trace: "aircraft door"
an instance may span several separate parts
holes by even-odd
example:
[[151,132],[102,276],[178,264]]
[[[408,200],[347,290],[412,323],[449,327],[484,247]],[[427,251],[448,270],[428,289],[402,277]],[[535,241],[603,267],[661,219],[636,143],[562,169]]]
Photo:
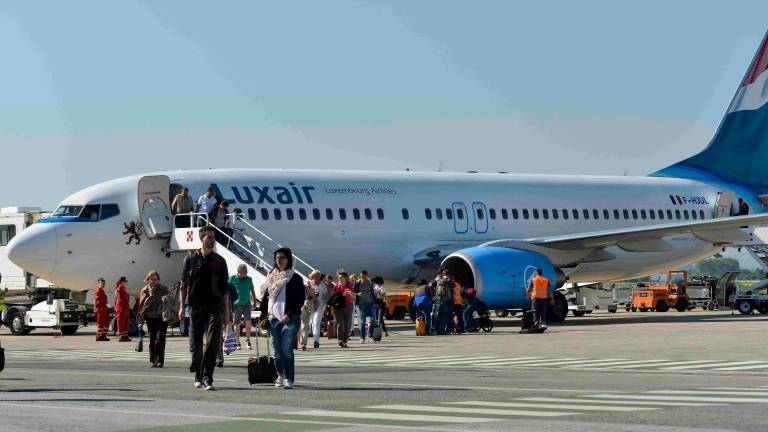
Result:
[[486,233],[488,229],[488,218],[487,209],[484,203],[480,202],[473,202],[472,207],[474,219],[475,231],[479,234]]
[[169,177],[162,175],[157,176],[145,176],[139,180],[138,189],[138,206],[145,234],[150,238],[169,237],[172,231],[172,217],[170,209],[169,197],[170,189],[170,181]]
[[732,205],[735,193],[731,191],[727,191],[723,192],[719,192],[716,200],[715,213],[715,218],[731,216],[732,211]]
[[462,234],[467,233],[469,221],[468,223],[469,216],[467,213],[467,209],[464,203],[460,202],[453,202],[452,205],[453,215],[454,229],[457,234]]

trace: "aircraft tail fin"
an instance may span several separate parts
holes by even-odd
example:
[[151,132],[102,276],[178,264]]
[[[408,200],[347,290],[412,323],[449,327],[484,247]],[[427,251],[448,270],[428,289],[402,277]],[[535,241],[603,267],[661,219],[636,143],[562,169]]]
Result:
[[652,176],[704,179],[716,179],[761,189],[768,187],[768,34],[766,34],[726,113],[709,145],[698,154],[656,172]]

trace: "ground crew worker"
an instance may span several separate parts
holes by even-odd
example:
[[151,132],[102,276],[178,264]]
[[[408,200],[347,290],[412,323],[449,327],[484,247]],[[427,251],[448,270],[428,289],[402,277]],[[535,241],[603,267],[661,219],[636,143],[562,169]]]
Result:
[[97,326],[96,341],[107,341],[111,340],[107,336],[109,321],[108,298],[104,289],[105,287],[105,279],[99,278],[97,281],[97,286],[94,298],[94,309],[96,316]]
[[123,275],[119,280],[116,286],[115,293],[115,310],[117,317],[117,329],[119,336],[119,342],[130,342],[129,334],[130,314],[129,296],[126,290],[127,278]]
[[452,276],[450,279],[454,284],[454,298],[453,313],[456,317],[457,321],[457,329],[458,333],[463,333],[465,330],[465,326],[463,317],[463,313],[462,288],[460,284],[455,281],[455,277]]
[[749,215],[749,205],[745,202],[743,198],[739,197],[741,198],[738,198],[738,211],[736,215],[737,216],[745,216]]
[[528,297],[533,300],[534,318],[535,324],[542,328],[546,328],[546,316],[548,304],[550,303],[551,299],[549,288],[549,280],[542,275],[542,268],[536,268],[536,275],[531,281],[528,291]]

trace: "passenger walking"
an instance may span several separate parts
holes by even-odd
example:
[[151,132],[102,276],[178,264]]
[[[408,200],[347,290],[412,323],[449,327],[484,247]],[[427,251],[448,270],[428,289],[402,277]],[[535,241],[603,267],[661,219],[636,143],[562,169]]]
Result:
[[[183,320],[183,305],[188,301],[190,312],[190,333],[189,342],[192,359],[189,371],[195,374],[195,387],[213,391],[213,377],[217,354],[221,350],[222,318],[224,311],[224,302],[228,294],[228,272],[225,260],[214,251],[215,241],[213,228],[206,226],[199,229],[202,248],[186,257],[183,268],[179,318]],[[203,338],[207,331],[206,346],[203,350]]]
[[244,320],[246,343],[246,349],[252,349],[250,338],[252,330],[252,305],[256,303],[256,297],[254,285],[251,277],[247,275],[247,266],[244,264],[240,264],[237,269],[237,274],[230,276],[229,283],[235,287],[236,291],[236,298],[233,302],[234,317],[233,315],[234,330],[237,338],[237,349],[241,350],[240,336],[241,324]]
[[372,279],[375,297],[376,317],[377,324],[382,327],[385,337],[389,337],[385,322],[385,316],[387,312],[387,308],[386,299],[387,291],[382,277],[377,276]]
[[425,321],[427,335],[434,334],[432,327],[433,294],[429,285],[426,280],[422,279],[414,292],[414,308],[421,319]]
[[436,317],[436,333],[443,336],[451,327],[448,322],[452,315],[452,310],[454,303],[454,294],[455,284],[450,278],[450,274],[447,270],[443,270],[436,285],[433,310]]
[[[358,317],[360,337],[360,343],[372,342],[373,338],[373,330],[376,324],[374,309],[375,294],[373,290],[373,283],[368,277],[367,270],[361,271],[359,279],[354,287],[359,313]],[[368,329],[366,334],[366,321],[369,321]]]
[[313,288],[316,295],[314,309],[314,313],[312,317],[312,327],[314,344],[313,345],[316,350],[320,345],[319,343],[322,330],[322,321],[325,314],[325,310],[332,293],[330,287],[332,282],[327,282],[330,280],[330,276],[322,275],[318,270],[314,270],[309,276]]
[[129,334],[130,316],[129,296],[126,289],[127,279],[124,275],[117,282],[115,290],[115,306],[117,329],[119,337],[118,342],[130,342]]
[[110,320],[108,306],[108,297],[105,291],[106,280],[100,277],[97,281],[97,285],[94,296],[94,310],[96,317],[97,326],[96,341],[111,341],[107,336]]
[[[181,192],[175,196],[171,204],[171,211],[173,215],[193,213],[194,208],[194,203],[192,199],[189,195],[189,189],[185,186]],[[189,217],[180,217],[175,219],[177,228],[186,228],[191,226],[191,222]]]
[[542,275],[542,269],[538,268],[536,270],[536,275],[531,281],[528,291],[528,297],[532,299],[534,312],[534,322],[541,328],[546,328],[546,321],[547,307],[552,300],[549,290],[549,280]]
[[305,285],[305,299],[301,309],[301,320],[298,343],[303,351],[306,351],[306,347],[308,340],[310,329],[312,326],[312,321],[317,303],[317,294],[315,288],[316,284],[311,276],[316,274],[315,278],[319,281],[320,273],[316,269],[310,274],[310,278]]
[[[354,336],[354,331],[355,327],[354,325],[356,317],[359,326],[360,317],[359,302],[357,296],[352,296],[354,297],[354,301],[352,314],[350,314],[349,320],[349,324],[350,338]],[[349,276],[349,281],[353,287],[357,284],[357,274],[353,274]]]
[[158,272],[153,270],[149,272],[145,280],[146,286],[140,291],[139,306],[139,328],[141,329],[146,322],[150,336],[149,349],[149,359],[153,368],[162,368],[164,363],[164,357],[166,341],[166,335],[168,323],[162,319],[162,305],[165,296],[169,295],[169,290],[163,285],[159,284],[160,278]]
[[353,312],[354,304],[354,287],[352,283],[348,281],[348,275],[344,271],[337,273],[338,282],[333,286],[333,294],[339,294],[345,299],[344,307],[338,307],[334,306],[335,319],[337,324],[337,332],[338,345],[346,349],[350,333],[351,316]]
[[213,210],[209,214],[209,219],[212,224],[216,228],[215,235],[217,242],[227,247],[229,242],[227,237],[230,237],[229,227],[230,223],[228,219],[231,217],[229,211],[229,201],[223,200],[220,204],[216,205]]
[[274,349],[275,365],[278,375],[275,386],[290,389],[294,388],[295,376],[294,356],[293,349],[300,323],[301,310],[305,296],[304,284],[299,274],[293,271],[293,258],[291,250],[287,248],[279,248],[274,253],[275,268],[268,274],[263,287],[264,294],[261,300],[261,319],[269,318],[269,326]]
[[[204,213],[208,216],[214,208],[218,202],[215,196],[215,189],[211,186],[209,186],[206,193],[199,197],[195,211],[195,213]],[[197,219],[197,226],[202,222]]]

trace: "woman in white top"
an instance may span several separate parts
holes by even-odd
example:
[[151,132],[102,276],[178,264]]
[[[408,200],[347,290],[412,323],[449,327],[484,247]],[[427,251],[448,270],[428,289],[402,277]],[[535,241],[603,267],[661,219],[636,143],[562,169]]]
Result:
[[330,291],[323,280],[323,275],[317,270],[315,270],[309,274],[310,281],[309,281],[308,285],[311,290],[313,295],[312,306],[313,313],[311,319],[311,326],[313,334],[314,347],[316,350],[320,346],[319,342],[322,329],[322,320],[324,315],[325,307],[330,296]]
[[384,319],[387,312],[386,299],[387,291],[384,285],[383,277],[377,276],[372,279],[375,298],[375,304],[377,312],[377,323],[381,326],[385,336],[388,337],[389,335],[387,331]]

